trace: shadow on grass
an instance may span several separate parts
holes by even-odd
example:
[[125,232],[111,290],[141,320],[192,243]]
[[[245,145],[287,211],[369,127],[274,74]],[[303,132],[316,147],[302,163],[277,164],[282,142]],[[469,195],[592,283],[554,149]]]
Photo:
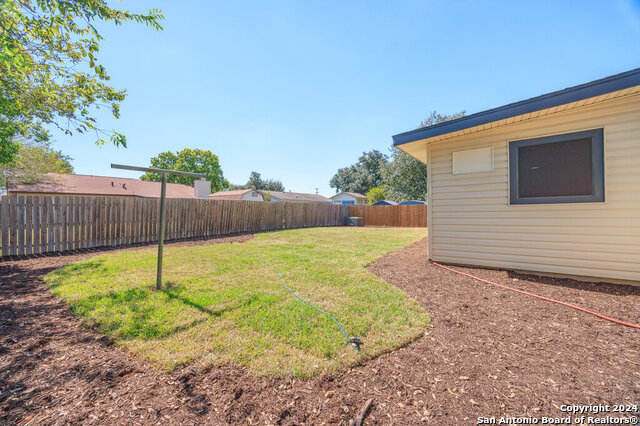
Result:
[[250,305],[259,299],[256,295],[251,295],[245,300],[235,304],[220,309],[214,310],[207,307],[179,294],[177,289],[181,289],[173,284],[174,283],[169,282],[166,289],[161,290],[167,297],[173,300],[176,300],[188,306],[198,310],[212,317],[221,317],[224,313],[233,311]]
[[89,318],[99,331],[112,337],[128,340],[133,339],[151,340],[164,338],[193,327],[207,320],[206,318],[185,318],[188,322],[177,325],[172,325],[172,317],[178,307],[169,305],[162,306],[152,300],[151,290],[142,288],[134,288],[106,294],[89,296],[71,303],[71,308],[76,315]]
[[[167,289],[157,290],[150,288],[134,288],[81,298],[71,303],[72,311],[78,316],[89,319],[89,323],[93,324],[98,331],[113,338],[127,340],[139,339],[144,340],[162,339],[196,326],[212,318],[216,319],[229,312],[247,307],[253,303],[259,301],[259,297],[255,295],[240,298],[235,302],[219,309],[212,309],[185,296],[180,294],[188,289],[169,285]],[[207,319],[195,314],[187,311],[194,309],[206,315]],[[181,324],[174,324],[178,315],[183,318],[177,319]]]

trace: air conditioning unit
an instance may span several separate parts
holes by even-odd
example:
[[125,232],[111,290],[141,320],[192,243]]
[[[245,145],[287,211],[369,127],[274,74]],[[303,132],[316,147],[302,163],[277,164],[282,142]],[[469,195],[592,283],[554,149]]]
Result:
[[347,221],[347,225],[350,226],[363,226],[363,218],[361,217],[348,217]]

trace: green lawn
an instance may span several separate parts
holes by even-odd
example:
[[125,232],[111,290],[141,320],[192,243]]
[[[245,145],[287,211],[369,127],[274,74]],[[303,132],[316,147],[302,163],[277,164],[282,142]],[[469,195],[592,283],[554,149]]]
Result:
[[[102,255],[58,269],[44,278],[52,291],[70,305],[74,313],[124,347],[169,369],[192,362],[208,364],[233,363],[246,366],[255,374],[307,377],[357,363],[406,344],[424,334],[429,322],[427,312],[400,290],[368,272],[365,266],[389,252],[406,246],[426,236],[425,228],[398,229],[329,227],[301,229],[263,233],[244,243],[165,248],[164,267],[165,290],[155,291],[156,249],[152,248]],[[253,255],[262,258],[279,270],[286,284],[301,296],[311,301],[336,317],[350,336],[361,337],[364,344],[360,355],[353,351],[334,322],[294,297],[282,287],[275,273]]]

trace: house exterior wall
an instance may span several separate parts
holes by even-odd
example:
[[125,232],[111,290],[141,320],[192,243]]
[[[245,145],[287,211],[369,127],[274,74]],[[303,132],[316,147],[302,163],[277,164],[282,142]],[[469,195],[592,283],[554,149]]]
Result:
[[[459,137],[427,145],[429,200],[429,258],[435,261],[531,271],[547,273],[618,280],[640,281],[640,94],[630,96]],[[508,148],[509,141],[587,130],[604,128],[605,186],[605,202],[563,204],[509,205]],[[493,147],[494,171],[453,175],[452,170],[452,153],[458,150]]]
[[357,198],[351,195],[347,194],[342,194],[332,199],[332,203],[335,204],[343,204],[343,202],[347,202],[351,205],[362,205],[366,204],[366,199]]
[[262,195],[256,191],[250,191],[242,195],[241,200],[248,201],[264,201]]
[[317,200],[300,200],[282,199],[276,196],[271,193],[270,196],[270,201],[273,202],[277,202],[298,203],[330,203],[330,199],[328,202]]

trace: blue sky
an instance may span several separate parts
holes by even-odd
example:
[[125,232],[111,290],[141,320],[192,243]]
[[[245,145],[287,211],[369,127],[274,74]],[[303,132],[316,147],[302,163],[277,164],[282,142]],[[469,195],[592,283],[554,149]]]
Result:
[[462,110],[471,113],[640,67],[640,1],[400,1],[193,1],[123,0],[112,5],[137,12],[159,7],[165,15],[164,31],[158,32],[133,23],[122,26],[101,25],[104,40],[100,54],[115,87],[128,89],[119,121],[100,113],[101,125],[127,134],[129,148],[97,147],[89,135],[55,133],[55,147],[72,156],[76,173],[136,177],[140,174],[110,169],[110,162],[148,166],[150,158],[165,150],[177,151],[185,147],[209,149],[218,155],[226,178],[235,183],[244,183],[253,169],[265,177],[281,179],[288,191],[334,193],[328,182],[337,169],[354,163],[362,152],[374,149],[387,152],[393,135],[416,127],[433,110],[446,114]]

